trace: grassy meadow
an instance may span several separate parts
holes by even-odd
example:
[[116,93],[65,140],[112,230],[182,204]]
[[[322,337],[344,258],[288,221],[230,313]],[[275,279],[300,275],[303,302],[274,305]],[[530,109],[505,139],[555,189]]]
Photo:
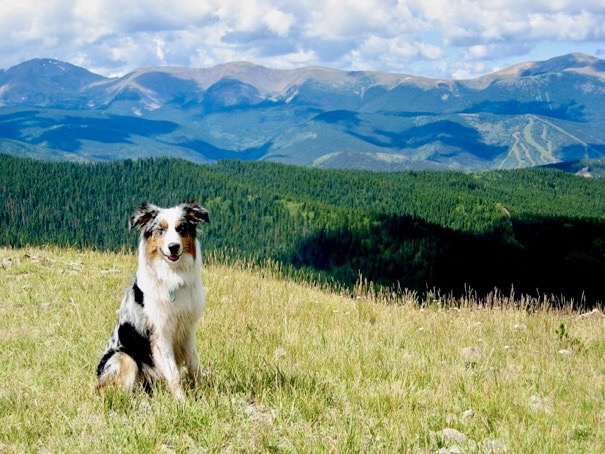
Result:
[[152,398],[140,390],[131,395],[94,392],[96,365],[113,326],[122,294],[132,281],[136,267],[135,255],[48,248],[0,249],[0,452],[478,452],[543,453],[605,451],[605,319],[600,311],[580,315],[572,311],[528,310],[542,302],[496,297],[488,303],[489,309],[479,308],[472,299],[457,302],[458,309],[445,300],[418,301],[413,292],[394,302],[388,295],[375,295],[360,286],[354,297],[306,283],[294,283],[268,268],[207,263],[202,275],[207,291],[207,308],[198,329],[198,343],[204,376],[201,388],[189,391],[187,401],[177,404],[161,386]]

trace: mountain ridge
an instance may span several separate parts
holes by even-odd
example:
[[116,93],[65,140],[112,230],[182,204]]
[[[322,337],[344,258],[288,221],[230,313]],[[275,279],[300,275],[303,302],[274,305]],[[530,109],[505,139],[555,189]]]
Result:
[[183,157],[196,162],[214,162],[217,156],[245,159],[262,159],[309,166],[366,168],[376,170],[427,169],[450,169],[470,171],[546,165],[605,156],[605,69],[605,61],[577,52],[541,62],[525,62],[475,79],[463,80],[433,79],[406,74],[339,70],[322,67],[305,67],[289,70],[273,69],[247,62],[231,62],[207,68],[163,67],[139,68],[121,77],[106,78],[74,65],[50,59],[34,59],[0,71],[0,152],[50,159],[94,161],[162,155]]

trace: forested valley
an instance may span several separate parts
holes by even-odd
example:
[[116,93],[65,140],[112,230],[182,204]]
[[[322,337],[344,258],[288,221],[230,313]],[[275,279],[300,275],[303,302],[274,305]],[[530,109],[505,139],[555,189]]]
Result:
[[589,306],[603,302],[605,267],[605,181],[578,177],[558,170],[539,168],[471,174],[421,171],[383,173],[362,171],[313,169],[261,162],[224,161],[208,166],[177,159],[143,159],[91,164],[47,162],[0,155],[0,243],[5,246],[54,245],[104,250],[135,249],[136,234],[127,230],[127,219],[141,201],[168,207],[189,199],[199,200],[210,212],[211,224],[199,229],[203,252],[228,260],[245,259],[260,263],[268,259],[282,264],[283,270],[301,270],[300,275],[350,289],[361,277],[378,286],[394,290],[435,291],[460,295],[472,291],[482,296],[497,289],[503,294],[552,295]]

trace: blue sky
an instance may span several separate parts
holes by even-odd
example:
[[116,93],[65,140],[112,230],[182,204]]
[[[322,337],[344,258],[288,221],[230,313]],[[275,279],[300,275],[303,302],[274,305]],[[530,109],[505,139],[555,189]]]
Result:
[[279,69],[316,65],[346,70],[369,70],[404,73],[435,78],[472,78],[528,60],[542,60],[577,51],[605,59],[605,0],[593,0],[295,0],[0,0],[0,68],[6,68],[32,58],[47,57],[69,62],[106,76],[122,75],[138,67],[165,65],[205,67],[232,61],[247,61]]

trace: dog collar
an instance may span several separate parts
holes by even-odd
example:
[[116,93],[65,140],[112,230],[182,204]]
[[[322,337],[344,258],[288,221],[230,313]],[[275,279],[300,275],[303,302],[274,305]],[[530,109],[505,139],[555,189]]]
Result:
[[176,297],[175,292],[175,290],[170,290],[169,293],[170,300],[173,304],[174,302]]

